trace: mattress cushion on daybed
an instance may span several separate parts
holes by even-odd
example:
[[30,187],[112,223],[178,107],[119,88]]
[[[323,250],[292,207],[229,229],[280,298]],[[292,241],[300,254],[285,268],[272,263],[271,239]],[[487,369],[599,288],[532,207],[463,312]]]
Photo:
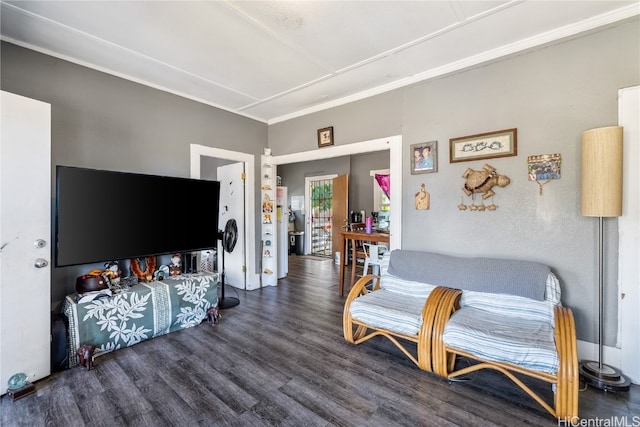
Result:
[[386,329],[398,333],[413,335],[417,335],[422,324],[422,311],[427,298],[417,298],[413,296],[401,294],[383,289],[381,289],[356,298],[350,305],[350,312],[353,319],[358,320],[373,327]]
[[546,282],[545,301],[539,301],[524,297],[513,295],[471,291],[464,291],[461,298],[460,303],[460,307],[472,307],[500,315],[510,316],[535,321],[547,322],[551,327],[555,326],[554,314],[555,306],[560,304],[560,287],[558,279],[553,273],[549,272]]
[[546,283],[550,270],[550,266],[536,262],[513,259],[503,259],[479,257],[462,257],[426,252],[395,249],[391,252],[388,273],[403,279],[468,291],[509,294],[543,302],[546,298]]
[[388,272],[390,260],[390,254],[388,251],[383,257],[380,263],[380,287],[385,290],[395,293],[401,294],[417,298],[426,298],[436,286],[428,283],[406,279],[393,275]]
[[471,307],[465,307],[454,313],[446,325],[442,340],[447,346],[470,353],[477,357],[490,361],[509,363],[537,371],[555,374],[558,368],[559,361],[555,345],[553,327],[548,323],[515,316],[500,315]]

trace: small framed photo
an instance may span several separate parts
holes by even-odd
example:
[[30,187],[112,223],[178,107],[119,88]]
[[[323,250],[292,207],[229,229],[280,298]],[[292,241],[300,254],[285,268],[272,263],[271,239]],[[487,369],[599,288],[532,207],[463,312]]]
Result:
[[410,156],[411,174],[420,174],[437,172],[437,141],[423,143],[410,145]]
[[560,152],[553,154],[549,154],[528,156],[527,160],[528,168],[528,181],[538,181],[545,180],[560,179],[561,175],[561,165],[562,161]]
[[318,147],[330,146],[334,144],[333,127],[327,127],[318,130],[317,133],[318,143]]
[[517,155],[517,128],[485,133],[450,139],[450,163],[506,157]]

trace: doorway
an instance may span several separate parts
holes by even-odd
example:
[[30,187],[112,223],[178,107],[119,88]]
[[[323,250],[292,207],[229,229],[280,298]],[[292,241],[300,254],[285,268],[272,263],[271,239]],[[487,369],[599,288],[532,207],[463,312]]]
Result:
[[[396,221],[391,220],[390,233],[390,249],[400,249],[402,228],[401,224],[402,212],[402,134],[388,137],[313,150],[271,157],[270,160],[272,165],[295,163],[377,151],[388,150],[390,155],[391,191]],[[190,145],[190,157],[191,177],[200,179],[200,157],[216,157],[245,162],[245,170],[250,172],[246,181],[245,202],[245,216],[246,236],[251,236],[246,239],[246,259],[247,271],[246,276],[247,290],[259,289],[260,285],[260,275],[257,268],[258,252],[256,243],[260,240],[256,235],[255,181],[251,175],[251,171],[255,171],[255,155],[195,144]],[[276,242],[280,244],[285,242]]]
[[332,175],[309,177],[305,178],[305,198],[307,217],[305,223],[306,231],[305,246],[309,249],[305,252],[315,256],[332,258],[332,209],[333,179],[338,175]]
[[255,182],[251,174],[255,169],[255,155],[195,144],[190,144],[190,158],[191,178],[201,179],[201,160],[204,158],[213,158],[236,162],[242,162],[244,165],[244,170],[250,172],[245,176],[244,207],[244,245],[243,264],[246,268],[244,274],[244,286],[247,291],[260,288],[260,276],[257,272],[256,251],[256,241],[254,236],[256,236],[255,215]]
[[402,229],[401,221],[403,200],[402,195],[402,166],[403,162],[402,143],[402,134],[389,137],[371,140],[307,151],[270,157],[270,163],[275,166],[285,164],[299,163],[316,160],[333,158],[355,154],[360,154],[388,150],[390,159],[390,173],[392,177],[391,181],[390,198],[393,204],[393,217],[390,222],[390,249],[400,249],[401,245]]

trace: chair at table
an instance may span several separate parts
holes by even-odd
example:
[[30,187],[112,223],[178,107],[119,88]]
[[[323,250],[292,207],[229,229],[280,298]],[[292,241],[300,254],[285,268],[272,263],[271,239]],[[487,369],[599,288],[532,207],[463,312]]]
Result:
[[388,250],[387,246],[383,244],[378,244],[368,243],[364,242],[363,245],[363,249],[365,256],[365,260],[362,275],[366,275],[368,271],[368,267],[371,266],[372,270],[372,274],[376,275],[380,275],[379,269],[380,263],[384,255]]
[[[363,266],[365,262],[366,258],[366,254],[363,246],[365,242],[364,240],[356,239],[350,239],[351,251],[351,262],[352,266],[351,277],[351,287],[355,283],[356,275],[356,269],[359,264]],[[363,232],[363,236],[366,229],[366,223],[350,223],[350,231],[359,231]]]

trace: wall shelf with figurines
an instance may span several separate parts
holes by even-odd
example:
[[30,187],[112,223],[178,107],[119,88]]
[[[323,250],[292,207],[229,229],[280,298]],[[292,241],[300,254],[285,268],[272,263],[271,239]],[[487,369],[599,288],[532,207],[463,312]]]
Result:
[[260,218],[262,227],[260,275],[261,273],[261,286],[274,286],[277,284],[275,271],[276,267],[273,254],[276,252],[274,237],[275,217],[275,191],[276,187],[275,174],[275,168],[271,163],[271,150],[265,147],[265,153],[262,157],[261,178],[261,201]]

